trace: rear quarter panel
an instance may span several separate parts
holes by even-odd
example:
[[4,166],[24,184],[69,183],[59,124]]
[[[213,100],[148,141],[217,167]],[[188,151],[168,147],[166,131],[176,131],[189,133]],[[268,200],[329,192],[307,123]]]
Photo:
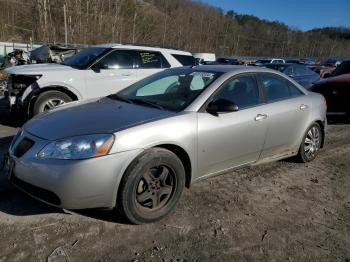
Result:
[[322,124],[325,131],[327,127],[327,120],[326,116],[327,112],[327,108],[324,97],[320,94],[312,92],[308,92],[308,96],[312,104],[309,117],[310,121],[309,125],[313,124],[315,122],[322,122]]

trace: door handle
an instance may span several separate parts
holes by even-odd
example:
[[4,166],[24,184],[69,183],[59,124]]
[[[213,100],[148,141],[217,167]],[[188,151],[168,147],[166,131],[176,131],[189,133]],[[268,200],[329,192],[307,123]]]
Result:
[[255,121],[261,121],[267,118],[267,115],[265,114],[259,114],[255,117]]
[[125,76],[131,76],[131,73],[123,73],[120,75]]
[[308,105],[303,104],[301,105],[300,106],[300,110],[303,110],[308,109]]

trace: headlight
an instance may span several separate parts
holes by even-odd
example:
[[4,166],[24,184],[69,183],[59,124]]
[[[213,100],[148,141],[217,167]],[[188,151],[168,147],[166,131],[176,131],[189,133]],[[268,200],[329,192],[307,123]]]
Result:
[[106,155],[109,151],[113,144],[114,140],[114,136],[110,134],[98,134],[96,135],[91,135],[79,136],[60,140],[52,142],[47,145],[38,153],[38,157],[48,159],[84,159],[96,157]]

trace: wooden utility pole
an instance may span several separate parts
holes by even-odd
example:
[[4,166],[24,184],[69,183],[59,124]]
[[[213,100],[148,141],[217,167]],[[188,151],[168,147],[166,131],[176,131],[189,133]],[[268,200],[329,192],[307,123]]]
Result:
[[137,0],[135,0],[134,5],[134,9],[135,7],[134,12],[133,20],[132,35],[132,43],[135,44],[136,34],[136,29],[137,13]]
[[63,7],[64,15],[64,19],[65,35],[65,44],[67,47],[68,42],[68,38],[67,23],[67,19],[66,10],[66,6],[64,3]]
[[166,36],[167,30],[167,26],[168,10],[168,0],[165,0],[165,13],[164,26],[163,31],[162,44],[163,48],[165,46]]

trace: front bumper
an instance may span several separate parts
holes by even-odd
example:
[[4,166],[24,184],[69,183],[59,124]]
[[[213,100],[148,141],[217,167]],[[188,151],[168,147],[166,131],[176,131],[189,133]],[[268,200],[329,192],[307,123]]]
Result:
[[[22,133],[14,138],[9,150],[9,156],[14,162],[14,166],[11,178],[12,183],[33,197],[52,205],[66,209],[105,208],[110,208],[114,207],[116,203],[117,191],[123,174],[127,167],[136,156],[142,152],[142,149],[132,150],[100,157],[83,160],[70,160],[40,159],[36,155],[49,141],[38,138],[22,130]],[[35,142],[34,145],[27,151],[23,155],[19,156],[16,150],[19,144],[25,137]]]

